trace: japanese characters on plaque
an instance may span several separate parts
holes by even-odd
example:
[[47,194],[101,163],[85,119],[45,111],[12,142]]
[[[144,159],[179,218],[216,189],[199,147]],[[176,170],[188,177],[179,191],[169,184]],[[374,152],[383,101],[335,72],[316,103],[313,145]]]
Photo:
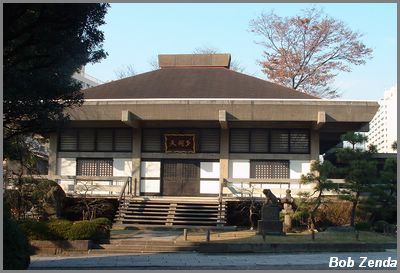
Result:
[[195,153],[195,134],[166,134],[164,135],[165,139],[165,152],[168,153]]

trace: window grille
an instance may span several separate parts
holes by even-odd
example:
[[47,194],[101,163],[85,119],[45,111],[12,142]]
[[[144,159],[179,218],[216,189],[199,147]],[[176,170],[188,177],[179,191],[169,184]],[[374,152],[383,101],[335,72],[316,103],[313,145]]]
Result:
[[77,175],[80,176],[113,176],[113,160],[111,159],[77,159]]
[[251,178],[289,178],[289,161],[251,161]]

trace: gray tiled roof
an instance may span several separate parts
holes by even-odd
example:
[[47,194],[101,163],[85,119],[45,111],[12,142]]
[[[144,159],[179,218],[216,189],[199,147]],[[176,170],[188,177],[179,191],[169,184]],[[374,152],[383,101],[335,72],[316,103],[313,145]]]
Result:
[[167,98],[222,98],[239,99],[243,98],[252,99],[317,99],[319,98],[257,78],[233,71],[225,68],[207,67],[175,67],[173,68],[165,68],[106,83],[83,91],[85,99],[124,99]]

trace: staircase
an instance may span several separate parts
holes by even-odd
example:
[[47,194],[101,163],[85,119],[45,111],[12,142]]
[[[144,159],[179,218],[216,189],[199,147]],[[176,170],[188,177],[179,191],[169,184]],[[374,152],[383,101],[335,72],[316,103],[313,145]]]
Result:
[[154,199],[142,197],[127,197],[121,201],[115,219],[115,224],[126,226],[151,225],[178,227],[189,226],[223,226],[226,222],[226,205],[224,201],[221,205],[215,198],[186,198],[182,197],[170,198],[160,198]]

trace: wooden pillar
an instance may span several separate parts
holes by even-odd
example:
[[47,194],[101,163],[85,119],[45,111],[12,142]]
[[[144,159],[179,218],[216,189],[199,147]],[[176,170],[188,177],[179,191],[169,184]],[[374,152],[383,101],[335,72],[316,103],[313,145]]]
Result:
[[226,178],[228,178],[229,172],[229,129],[221,129],[220,142],[220,196],[222,196],[223,185],[225,177]]
[[141,163],[141,145],[142,129],[140,128],[133,128],[132,131],[133,135],[132,142],[133,140],[132,147],[132,182],[133,184],[132,195],[139,196],[140,194]]
[[319,131],[317,130],[311,130],[310,143],[310,149],[311,161],[314,161],[319,159],[320,149],[319,141],[320,143],[319,135]]
[[58,134],[55,132],[54,132],[50,134],[49,156],[48,163],[48,174],[49,176],[53,176],[57,174],[57,160],[58,140]]

